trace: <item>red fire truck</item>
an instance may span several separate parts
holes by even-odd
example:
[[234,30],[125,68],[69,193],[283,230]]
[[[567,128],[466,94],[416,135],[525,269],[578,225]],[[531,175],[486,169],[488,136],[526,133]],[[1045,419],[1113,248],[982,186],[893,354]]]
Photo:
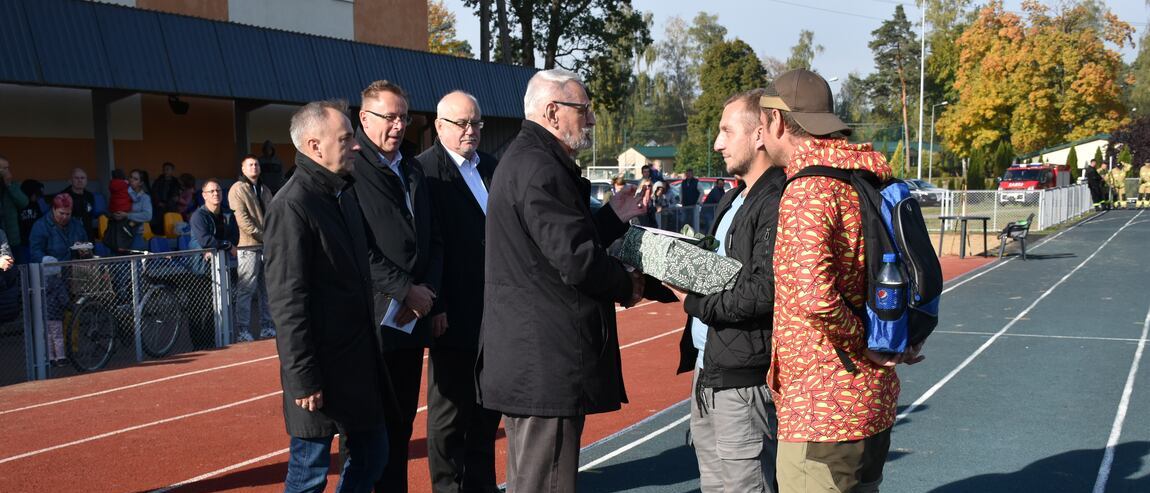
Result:
[[1035,163],[1033,164],[1016,164],[1008,168],[1002,177],[998,179],[998,201],[1003,205],[1012,203],[1037,205],[1040,190],[1069,185],[1073,180],[1069,167],[1063,164]]

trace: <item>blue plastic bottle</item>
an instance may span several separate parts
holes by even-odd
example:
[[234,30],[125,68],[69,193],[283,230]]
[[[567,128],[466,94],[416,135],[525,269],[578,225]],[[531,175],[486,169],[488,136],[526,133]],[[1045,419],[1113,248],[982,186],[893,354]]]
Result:
[[897,259],[897,253],[884,253],[883,258],[883,264],[878,277],[875,288],[875,307],[881,319],[890,321],[897,320],[901,317],[905,306],[905,296],[907,284],[896,263]]

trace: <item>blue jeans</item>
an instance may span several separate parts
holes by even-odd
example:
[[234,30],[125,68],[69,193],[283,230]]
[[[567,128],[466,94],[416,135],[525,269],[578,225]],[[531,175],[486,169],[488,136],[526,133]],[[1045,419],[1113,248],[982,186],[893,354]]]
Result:
[[[376,430],[352,432],[347,434],[346,448],[348,457],[341,469],[340,480],[336,490],[339,493],[370,493],[375,483],[382,474],[387,461],[388,450],[386,429],[382,427]],[[305,438],[291,437],[290,455],[284,491],[290,493],[323,492],[327,483],[327,474],[331,463],[330,454],[332,437],[318,438]]]

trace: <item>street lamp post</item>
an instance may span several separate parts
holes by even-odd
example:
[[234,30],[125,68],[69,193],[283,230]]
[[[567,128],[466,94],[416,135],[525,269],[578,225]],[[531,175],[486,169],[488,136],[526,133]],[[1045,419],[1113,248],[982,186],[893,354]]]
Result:
[[930,147],[929,151],[930,156],[928,160],[928,182],[932,180],[933,146],[935,119],[935,109],[939,106],[943,106],[948,105],[948,101],[944,101],[934,105],[932,105],[930,138]]
[[921,137],[921,133],[923,128],[923,115],[925,98],[924,94],[925,86],[925,57],[926,53],[925,46],[925,16],[927,8],[926,2],[921,3],[922,15],[920,27],[920,94],[918,122],[918,146],[917,169],[917,179],[921,179],[922,146],[923,142]]

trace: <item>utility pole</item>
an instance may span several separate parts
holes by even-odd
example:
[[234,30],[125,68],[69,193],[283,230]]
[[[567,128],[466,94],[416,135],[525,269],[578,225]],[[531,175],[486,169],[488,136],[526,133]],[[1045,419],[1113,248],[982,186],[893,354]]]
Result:
[[921,180],[922,176],[921,171],[923,144],[922,134],[923,126],[924,97],[925,79],[925,16],[927,8],[927,1],[921,2],[922,13],[920,31],[920,96],[918,122],[918,146],[917,169],[917,178]]

